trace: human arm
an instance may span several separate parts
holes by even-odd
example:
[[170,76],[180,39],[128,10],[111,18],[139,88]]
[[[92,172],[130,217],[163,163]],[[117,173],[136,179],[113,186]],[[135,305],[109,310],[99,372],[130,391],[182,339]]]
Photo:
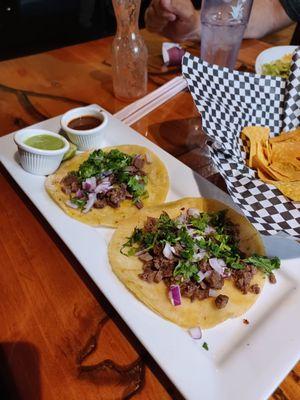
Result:
[[[293,22],[286,12],[284,7],[288,1],[282,1],[283,6],[279,0],[254,0],[252,9],[248,25],[246,29],[244,37],[247,38],[253,38],[258,39],[268,34],[284,28],[288,26]],[[298,17],[300,20],[300,15]]]
[[146,12],[145,16],[146,28],[150,31],[159,33],[177,42],[188,40],[195,41],[200,41],[200,18],[199,11],[195,9],[191,1],[189,0],[152,0],[152,1]]
[[[147,29],[161,34],[173,40],[178,42],[186,40],[199,41],[201,35],[200,12],[196,10],[190,0],[152,0],[152,1],[146,12],[145,19]],[[254,0],[249,22],[244,37],[257,39],[283,28],[289,25],[293,22],[291,18],[300,20],[300,2],[297,0]],[[292,9],[292,13],[290,17],[285,9]],[[296,2],[299,6],[293,6]],[[299,16],[296,12],[299,11]]]

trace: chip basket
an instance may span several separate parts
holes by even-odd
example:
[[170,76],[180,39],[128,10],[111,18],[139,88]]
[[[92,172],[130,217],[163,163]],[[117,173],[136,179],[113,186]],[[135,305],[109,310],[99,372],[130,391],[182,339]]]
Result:
[[274,235],[280,233],[286,234],[295,239],[300,239],[300,203],[291,201],[280,192],[277,188],[258,179],[256,171],[248,167],[245,162],[249,144],[241,139],[241,132],[244,127],[253,125],[268,126],[272,136],[278,135],[283,131],[290,131],[300,126],[300,47],[294,52],[289,79],[236,71],[210,64],[188,53],[184,55],[182,62],[182,71],[197,108],[201,114],[203,128],[209,138],[209,148],[214,163],[226,182],[228,190],[234,201],[241,209],[249,220],[263,235]]

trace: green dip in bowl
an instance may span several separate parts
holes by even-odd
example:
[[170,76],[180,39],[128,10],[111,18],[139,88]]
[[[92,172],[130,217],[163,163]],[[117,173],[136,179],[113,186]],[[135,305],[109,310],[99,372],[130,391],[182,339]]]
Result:
[[65,143],[60,138],[53,136],[45,134],[40,134],[42,135],[35,135],[28,138],[24,141],[24,144],[31,147],[38,149],[45,150],[57,150],[62,149],[65,145]]

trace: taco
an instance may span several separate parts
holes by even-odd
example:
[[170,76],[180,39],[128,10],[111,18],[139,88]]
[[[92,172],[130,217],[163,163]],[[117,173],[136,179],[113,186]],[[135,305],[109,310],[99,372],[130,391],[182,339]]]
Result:
[[216,200],[200,198],[185,198],[177,201],[145,209],[128,219],[115,231],[109,246],[109,258],[113,271],[123,283],[140,300],[151,309],[167,319],[185,328],[199,327],[210,328],[230,318],[236,317],[246,312],[254,303],[263,287],[266,275],[270,275],[270,281],[275,282],[273,270],[279,268],[279,258],[268,259],[264,254],[264,248],[258,233],[246,218]]
[[51,175],[46,179],[45,186],[46,190],[56,203],[70,216],[80,221],[93,226],[103,226],[115,227],[130,214],[134,214],[145,206],[150,206],[164,202],[168,192],[169,186],[168,174],[164,165],[156,155],[145,147],[134,145],[121,145],[83,153],[62,164],[55,174]]

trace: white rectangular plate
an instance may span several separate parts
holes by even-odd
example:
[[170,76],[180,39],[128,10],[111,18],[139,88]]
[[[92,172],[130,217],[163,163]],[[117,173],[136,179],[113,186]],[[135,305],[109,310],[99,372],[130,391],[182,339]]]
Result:
[[[278,255],[282,260],[282,266],[277,275],[277,285],[266,284],[256,304],[242,317],[227,321],[213,329],[204,331],[203,339],[199,341],[191,339],[187,332],[152,312],[135,298],[118,280],[112,272],[107,256],[107,247],[114,229],[104,228],[92,228],[68,217],[48,196],[44,189],[44,177],[34,176],[24,171],[16,161],[16,147],[11,134],[0,138],[0,160],[11,175],[73,253],[100,289],[165,372],[185,397],[190,400],[216,400],[260,400],[268,397],[299,359],[300,351],[300,321],[299,317],[300,293],[300,246],[291,240],[279,237],[263,237],[268,255],[273,256]],[[187,196],[201,196],[217,199],[236,209],[230,197],[160,148],[110,115],[103,145],[136,144],[145,146],[157,153],[167,167],[170,178],[170,190],[167,201]],[[59,116],[34,126],[59,132]],[[208,342],[209,352],[202,348],[203,341]],[[247,326],[241,321],[246,317],[251,323]]]

